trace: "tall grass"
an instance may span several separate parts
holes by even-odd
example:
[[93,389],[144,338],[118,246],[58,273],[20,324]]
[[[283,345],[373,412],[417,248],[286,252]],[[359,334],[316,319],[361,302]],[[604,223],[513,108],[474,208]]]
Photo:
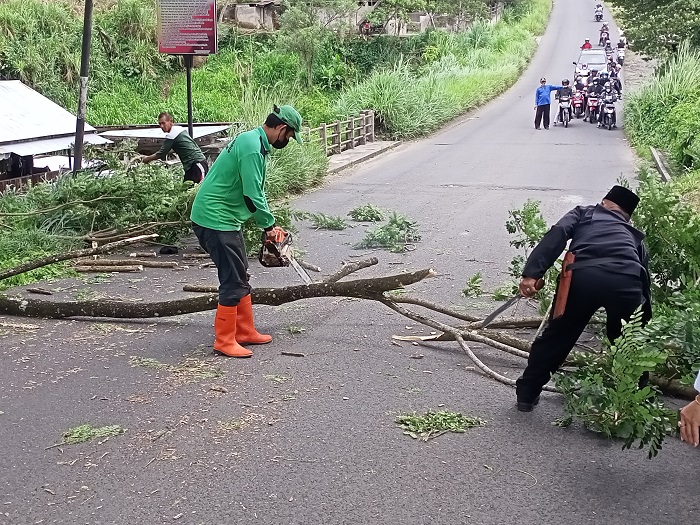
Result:
[[451,118],[483,103],[508,88],[517,78],[530,59],[536,47],[535,36],[544,30],[551,7],[551,0],[532,0],[522,4],[517,8],[507,9],[500,21],[496,23],[481,21],[475,23],[467,31],[456,34],[436,33],[430,40],[425,53],[436,60],[416,71],[403,62],[393,68],[375,72],[362,82],[343,91],[333,107],[337,117],[355,113],[362,109],[374,109],[382,130],[393,138],[412,138],[433,130]]
[[638,147],[651,145],[670,153],[678,164],[691,168],[700,168],[700,66],[700,50],[692,48],[686,43],[680,47],[678,53],[670,58],[657,72],[653,80],[628,98],[625,108],[625,120],[627,133],[634,145]]

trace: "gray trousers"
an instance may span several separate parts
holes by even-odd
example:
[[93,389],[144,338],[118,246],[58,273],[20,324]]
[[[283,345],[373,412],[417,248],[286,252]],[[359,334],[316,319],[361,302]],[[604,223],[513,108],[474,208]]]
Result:
[[201,246],[210,256],[218,271],[219,287],[219,304],[223,306],[237,306],[240,300],[251,293],[251,288],[249,282],[247,259],[243,237],[241,231],[222,231],[206,228],[193,223],[193,228]]

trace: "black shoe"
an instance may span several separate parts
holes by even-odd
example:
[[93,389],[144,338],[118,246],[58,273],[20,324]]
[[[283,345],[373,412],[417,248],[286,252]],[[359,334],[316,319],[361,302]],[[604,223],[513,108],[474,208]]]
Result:
[[536,131],[537,130],[538,130],[542,129],[538,126],[535,126]]
[[530,412],[534,410],[535,406],[537,406],[540,400],[539,394],[532,402],[528,402],[519,400],[517,402],[517,410],[523,412]]
[[545,130],[549,130],[549,127],[547,126],[544,127]]

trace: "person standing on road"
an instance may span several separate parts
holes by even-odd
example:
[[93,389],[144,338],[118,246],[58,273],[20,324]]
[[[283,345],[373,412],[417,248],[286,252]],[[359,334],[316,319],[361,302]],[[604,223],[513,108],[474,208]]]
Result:
[[[681,440],[696,447],[700,444],[700,394],[699,394],[680,411],[680,419],[678,423]],[[694,384],[695,392],[700,392],[700,372],[699,372]]]
[[265,192],[267,158],[272,147],[279,149],[285,148],[292,137],[301,144],[302,117],[292,106],[284,105],[273,109],[262,126],[238,135],[226,148],[216,160],[198,191],[192,206],[191,217],[193,228],[201,246],[210,256],[217,268],[219,283],[218,306],[214,324],[215,340],[213,347],[215,351],[230,357],[250,357],[252,352],[240,345],[247,344],[264,344],[272,341],[272,336],[258,333],[254,327],[246,251],[241,227],[250,217],[254,218],[259,227],[265,230],[269,239],[274,239],[278,229],[275,224],[275,219],[269,209]]
[[645,235],[630,224],[630,219],[639,201],[637,195],[623,186],[614,186],[598,205],[578,206],[568,213],[553,226],[531,253],[524,268],[519,290],[523,297],[532,297],[536,292],[536,281],[541,279],[563,251],[570,238],[571,242],[568,250],[576,259],[567,267],[572,271],[570,285],[563,314],[550,320],[542,335],[533,342],[526,369],[516,383],[517,409],[528,413],[537,405],[543,387],[562,364],[592,317],[600,307],[605,308],[607,315],[606,333],[609,340],[613,341],[621,335],[622,319],[627,320],[639,306],[643,304],[643,322],[651,318],[650,280],[648,269],[648,256],[643,241]]
[[539,130],[542,120],[545,129],[549,129],[550,121],[551,91],[556,91],[562,89],[563,86],[558,86],[548,85],[544,76],[540,81],[540,86],[537,88],[535,98],[535,108],[536,112],[534,124],[536,129]]
[[183,165],[184,171],[184,180],[193,182],[196,184],[202,181],[208,170],[208,165],[201,150],[194,140],[189,135],[188,130],[180,126],[174,125],[172,116],[166,112],[161,112],[158,117],[158,124],[162,131],[166,134],[163,146],[154,154],[142,158],[142,163],[147,164],[157,159],[164,160],[171,149],[175,151]]

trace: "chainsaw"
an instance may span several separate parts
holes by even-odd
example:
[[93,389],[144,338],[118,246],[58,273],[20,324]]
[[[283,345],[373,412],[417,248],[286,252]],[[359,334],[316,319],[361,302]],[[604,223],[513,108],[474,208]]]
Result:
[[267,233],[263,231],[262,238],[262,244],[259,253],[259,260],[261,264],[266,267],[285,267],[290,266],[294,269],[305,284],[309,285],[313,283],[309,275],[299,264],[295,259],[292,248],[292,244],[293,238],[291,233],[287,232],[280,228],[276,228],[274,239],[268,238]]

